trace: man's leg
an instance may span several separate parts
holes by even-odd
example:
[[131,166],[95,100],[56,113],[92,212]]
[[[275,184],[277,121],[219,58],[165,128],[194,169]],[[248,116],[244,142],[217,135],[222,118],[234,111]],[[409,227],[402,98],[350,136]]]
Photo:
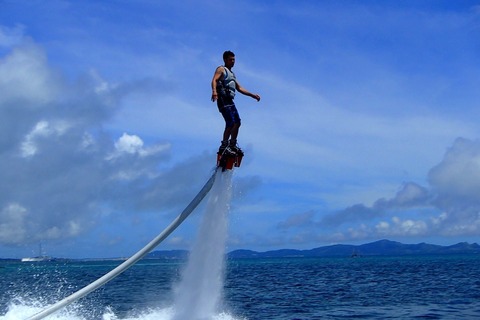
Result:
[[235,123],[231,128],[230,133],[230,137],[231,141],[235,141],[236,142],[239,131],[240,124],[239,123]]
[[[219,152],[221,152],[227,148],[229,152],[234,152],[239,148],[236,148],[236,142],[239,131],[239,129],[241,122],[238,112],[232,100],[231,103],[220,108],[219,109],[223,116],[225,121],[225,127],[223,135],[223,138]],[[233,147],[231,149],[227,147]]]
[[233,148],[232,151],[236,151],[236,145],[240,124],[234,122],[233,126],[225,127],[224,133],[223,136],[223,140],[221,141],[221,145],[220,149],[223,150],[228,146]]
[[227,147],[229,147],[229,139],[231,136],[233,130],[234,132],[234,125],[230,126],[226,126],[224,130],[223,136],[223,140],[221,141],[221,145],[218,152],[221,154],[225,153],[226,150],[227,154],[232,154],[233,156],[233,150]]
[[[229,126],[231,127],[225,127],[225,129],[223,135],[223,141],[228,141],[232,133],[233,126]],[[238,132],[237,133],[238,135]]]

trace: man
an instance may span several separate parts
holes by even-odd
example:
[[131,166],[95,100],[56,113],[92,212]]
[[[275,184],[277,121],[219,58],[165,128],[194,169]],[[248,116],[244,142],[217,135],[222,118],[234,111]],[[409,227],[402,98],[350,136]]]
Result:
[[236,91],[260,101],[260,96],[257,94],[252,94],[240,85],[231,69],[232,69],[235,63],[235,56],[233,52],[229,51],[225,51],[223,55],[224,65],[217,67],[212,80],[212,95],[211,99],[213,102],[217,101],[218,108],[226,123],[222,141],[219,150],[219,154],[225,153],[229,155],[233,155],[243,153],[241,149],[237,145],[237,138],[241,121],[237,110],[233,100],[235,96]]

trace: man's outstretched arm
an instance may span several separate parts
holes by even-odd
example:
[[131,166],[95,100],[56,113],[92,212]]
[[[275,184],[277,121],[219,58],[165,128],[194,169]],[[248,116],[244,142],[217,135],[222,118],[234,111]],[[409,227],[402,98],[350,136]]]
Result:
[[236,90],[241,93],[247,96],[252,97],[252,98],[258,100],[256,101],[260,101],[260,96],[258,94],[254,94],[250,92],[244,88],[237,82],[236,83]]

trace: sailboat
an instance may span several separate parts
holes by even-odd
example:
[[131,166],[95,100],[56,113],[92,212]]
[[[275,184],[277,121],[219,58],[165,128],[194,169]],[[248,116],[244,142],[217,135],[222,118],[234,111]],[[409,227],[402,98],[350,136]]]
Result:
[[42,246],[40,242],[39,247],[39,255],[34,257],[26,257],[21,259],[22,262],[34,262],[49,261],[53,258],[42,254]]

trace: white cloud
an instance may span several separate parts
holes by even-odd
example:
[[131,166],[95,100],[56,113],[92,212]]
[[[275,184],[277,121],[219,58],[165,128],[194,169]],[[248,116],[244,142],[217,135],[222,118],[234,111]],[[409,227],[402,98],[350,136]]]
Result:
[[143,142],[138,136],[134,135],[129,135],[125,133],[115,142],[115,147],[117,151],[121,153],[123,152],[132,154],[136,153],[140,153],[141,150],[143,146]]
[[459,138],[454,143],[452,147],[447,152],[442,162],[433,168],[429,174],[429,181],[435,191],[443,198],[438,201],[442,201],[450,197],[452,201],[457,201],[461,199],[469,204],[480,205],[480,142]]
[[476,217],[475,215],[471,217],[466,221],[459,221],[457,220],[455,224],[450,225],[446,225],[442,231],[442,235],[449,236],[472,236],[470,235],[477,236],[480,232],[480,217],[477,212]]
[[169,146],[169,144],[161,144],[153,146],[154,147],[144,148],[144,143],[141,138],[136,135],[130,135],[126,133],[122,133],[124,134],[116,141],[114,145],[117,152],[117,156],[119,156],[123,153],[132,154],[137,154],[142,157],[146,157],[166,150]]
[[18,102],[22,103],[21,107],[42,108],[48,103],[52,101],[57,94],[59,94],[58,89],[52,79],[56,75],[46,64],[46,56],[42,49],[32,43],[28,42],[13,48],[12,52],[1,60],[0,58],[0,86],[2,89],[2,95],[0,95],[0,103],[17,104],[11,105],[19,108]]
[[38,152],[38,148],[36,142],[36,138],[48,138],[49,136],[54,134],[59,136],[63,134],[69,129],[70,125],[65,121],[60,121],[50,122],[42,120],[37,123],[34,127],[25,137],[20,147],[21,151],[21,155],[24,157],[30,157],[34,155]]
[[397,234],[403,236],[414,236],[425,235],[428,231],[427,224],[423,221],[419,220],[413,221],[415,220],[409,219],[403,220],[397,217],[393,217],[392,220],[394,223],[394,227],[393,234]]
[[[371,205],[357,204],[340,211],[327,215],[320,220],[319,226],[333,226],[339,230],[337,234],[343,235],[344,239],[374,239],[378,237],[464,236],[479,235],[480,228],[480,142],[462,138],[458,138],[447,151],[442,161],[430,170],[428,175],[429,187],[423,187],[413,182],[405,183],[392,199],[380,198]],[[347,231],[341,231],[344,225]]]
[[385,221],[380,221],[375,227],[377,234],[382,235],[389,235],[390,231],[390,225],[389,223]]
[[[111,86],[97,74],[92,78],[87,75],[79,82],[68,82],[51,69],[41,48],[29,41],[12,48],[0,62],[0,112],[2,125],[0,129],[0,167],[9,169],[0,171],[0,217],[0,245],[15,245],[49,240],[59,242],[84,234],[109,217],[105,212],[115,212],[117,218],[168,208],[176,208],[186,203],[196,185],[202,179],[201,168],[194,168],[183,176],[178,174],[177,167],[160,169],[161,163],[169,160],[170,143],[145,143],[139,135],[125,133],[115,141],[102,127],[119,110],[120,100],[142,88],[133,86]],[[197,164],[209,163],[199,157]]]
[[10,203],[5,206],[0,212],[0,243],[11,244],[17,244],[22,243],[24,239],[27,235],[27,223],[29,214],[26,208],[17,203]]

